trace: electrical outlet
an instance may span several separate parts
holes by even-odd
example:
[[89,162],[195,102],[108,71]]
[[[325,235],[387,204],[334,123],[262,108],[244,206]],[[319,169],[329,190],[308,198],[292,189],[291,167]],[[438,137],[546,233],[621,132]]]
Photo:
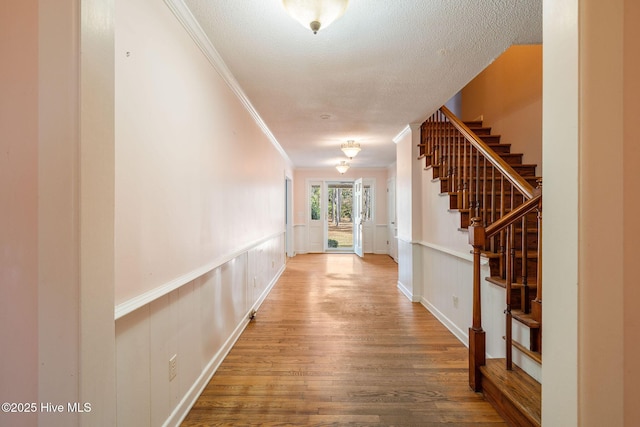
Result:
[[177,373],[177,354],[174,354],[169,360],[169,381],[171,381],[176,377]]
[[454,308],[458,308],[458,297],[455,295],[452,296],[453,304]]

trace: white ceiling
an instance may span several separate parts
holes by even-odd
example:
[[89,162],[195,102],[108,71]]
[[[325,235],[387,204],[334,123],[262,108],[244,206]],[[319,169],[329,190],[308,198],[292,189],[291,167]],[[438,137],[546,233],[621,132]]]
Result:
[[410,123],[420,122],[451,97],[511,45],[542,42],[542,0],[351,0],[345,14],[330,26],[314,34],[287,15],[280,0],[183,0],[190,10],[258,113],[296,167],[332,167],[344,158],[339,148],[341,143],[353,139],[361,143],[362,151],[352,162],[352,167],[386,167],[395,161],[394,137]]

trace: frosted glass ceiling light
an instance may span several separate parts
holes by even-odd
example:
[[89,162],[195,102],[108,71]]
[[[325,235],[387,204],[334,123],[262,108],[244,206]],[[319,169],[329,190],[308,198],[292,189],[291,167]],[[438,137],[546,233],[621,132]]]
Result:
[[343,174],[348,170],[350,166],[347,162],[343,160],[336,166],[336,169],[342,174]]
[[357,155],[361,149],[359,144],[352,140],[350,140],[343,144],[342,143],[341,148],[342,150],[347,157],[351,159]]
[[315,35],[320,29],[327,27],[344,13],[348,4],[348,0],[283,0],[283,5],[289,14],[306,28],[311,28]]

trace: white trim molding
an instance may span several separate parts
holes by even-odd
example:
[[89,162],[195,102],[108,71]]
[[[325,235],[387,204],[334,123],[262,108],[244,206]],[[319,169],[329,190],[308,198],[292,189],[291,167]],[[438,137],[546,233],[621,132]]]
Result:
[[[473,255],[471,252],[471,245],[470,248],[470,252],[466,253],[455,250],[439,245],[428,242],[422,241],[413,241],[410,243],[430,248],[440,252],[445,253],[458,258],[471,262],[473,262]],[[487,265],[489,261],[487,257],[481,257],[481,265]]]
[[402,138],[411,132],[411,127],[410,125],[406,125],[406,127],[401,130],[392,140],[395,144],[398,144],[401,139],[402,141]]
[[186,273],[167,283],[128,300],[115,306],[114,313],[114,318],[116,320],[175,290],[222,265],[232,260],[265,242],[280,236],[284,236],[284,232],[279,232],[253,242],[238,251],[224,255],[201,267]]
[[419,302],[420,298],[416,296],[414,296],[408,288],[401,281],[397,281],[397,286],[400,291],[412,302]]

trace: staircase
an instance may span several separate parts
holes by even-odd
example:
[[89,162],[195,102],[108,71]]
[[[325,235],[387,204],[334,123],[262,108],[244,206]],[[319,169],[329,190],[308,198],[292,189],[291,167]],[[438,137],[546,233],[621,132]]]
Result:
[[[513,349],[535,363],[542,364],[542,285],[541,281],[542,215],[541,180],[536,175],[536,165],[522,163],[522,153],[511,153],[511,145],[502,143],[499,135],[495,135],[481,122],[462,122],[445,107],[441,108],[423,123],[421,130],[420,157],[425,159],[427,169],[432,171],[432,178],[439,181],[441,194],[448,195],[450,211],[460,213],[460,231],[468,233],[474,256],[474,291],[473,323],[469,330],[469,378],[471,389],[482,392],[509,424],[516,426],[539,426],[541,422],[540,406],[541,385],[513,363]],[[490,271],[487,281],[505,289],[505,359],[485,360],[485,332],[482,327],[480,264],[481,258],[488,259]],[[528,330],[529,342],[519,342],[513,339],[513,326]]]

